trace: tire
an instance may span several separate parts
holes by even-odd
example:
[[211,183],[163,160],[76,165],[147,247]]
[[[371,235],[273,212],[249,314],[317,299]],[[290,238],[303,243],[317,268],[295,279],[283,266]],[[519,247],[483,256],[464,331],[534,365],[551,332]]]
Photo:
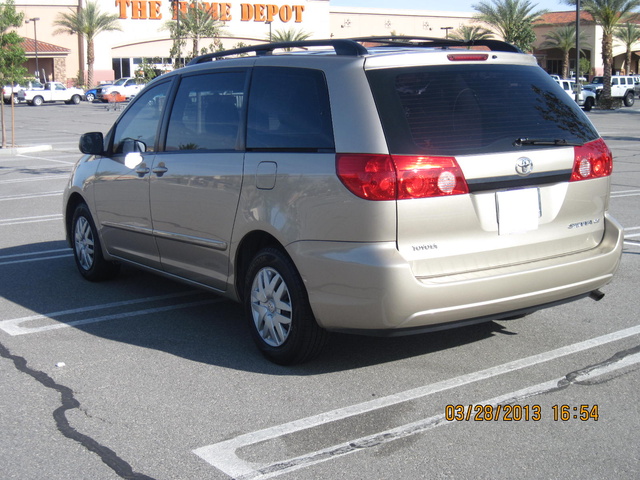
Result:
[[86,95],[86,101],[92,103],[95,99],[95,95],[91,93],[90,93]]
[[265,248],[254,257],[249,266],[245,280],[243,303],[251,334],[258,348],[265,357],[276,364],[291,365],[302,363],[311,359],[318,355],[324,346],[329,334],[318,325],[312,312],[302,280],[293,263],[282,251],[275,248]]
[[34,97],[31,103],[31,105],[36,106],[41,106],[44,102],[43,98],[41,96],[37,96],[35,97]]
[[594,105],[594,99],[591,97],[586,98],[583,108],[585,110],[583,111],[590,112]]
[[76,207],[72,221],[72,232],[71,230],[74,256],[77,268],[83,277],[90,281],[100,281],[112,278],[119,272],[119,264],[106,261],[103,256],[101,245],[93,219],[89,210],[85,203],[81,203]]
[[634,105],[635,100],[634,95],[632,92],[629,92],[625,95],[624,100],[624,104],[626,107],[630,107]]
[[79,95],[73,95],[70,100],[70,104],[78,105],[80,103],[81,99]]

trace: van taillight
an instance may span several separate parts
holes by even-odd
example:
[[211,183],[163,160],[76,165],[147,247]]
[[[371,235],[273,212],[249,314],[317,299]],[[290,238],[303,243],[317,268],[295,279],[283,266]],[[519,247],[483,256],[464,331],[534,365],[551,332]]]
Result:
[[371,200],[388,200],[420,198],[464,194],[468,193],[468,186],[461,170],[454,157],[408,156],[361,154],[337,154],[336,159],[336,168],[338,177],[349,190],[360,198]]
[[574,163],[573,170],[570,181],[577,181],[603,177],[609,176],[612,172],[613,164],[612,154],[602,138],[600,138],[584,145],[574,147]]

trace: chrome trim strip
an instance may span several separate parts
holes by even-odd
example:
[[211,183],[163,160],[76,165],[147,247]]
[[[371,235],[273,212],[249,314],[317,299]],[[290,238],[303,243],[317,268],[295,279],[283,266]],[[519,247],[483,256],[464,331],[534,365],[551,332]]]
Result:
[[223,251],[229,247],[227,242],[174,233],[151,229],[134,225],[114,223],[110,222],[104,222],[102,225],[106,227],[129,231],[140,234],[149,235],[180,242]]

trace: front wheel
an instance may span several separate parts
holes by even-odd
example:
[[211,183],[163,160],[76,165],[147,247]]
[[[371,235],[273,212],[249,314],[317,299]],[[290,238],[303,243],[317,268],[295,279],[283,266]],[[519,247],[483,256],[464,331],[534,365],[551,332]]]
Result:
[[90,281],[99,281],[108,279],[113,277],[119,272],[119,265],[105,260],[102,253],[100,241],[98,237],[96,228],[90,212],[86,205],[83,203],[77,206],[73,215],[72,226],[73,251],[76,264],[78,269],[83,277]]
[[595,103],[593,98],[592,97],[588,97],[585,101],[583,107],[584,111],[589,112],[591,111]]
[[275,363],[282,365],[291,365],[308,361],[319,354],[327,340],[329,334],[316,323],[302,280],[291,260],[280,250],[273,248],[265,248],[256,255],[250,264],[245,278],[244,299],[245,312],[254,341],[264,356]]
[[81,99],[79,95],[73,95],[70,100],[71,104],[72,104],[76,105],[80,103]]
[[86,101],[89,102],[93,102],[95,99],[95,95],[91,93],[87,93],[89,94],[86,94]]
[[625,95],[624,100],[624,104],[626,107],[630,107],[634,105],[635,100],[634,98],[634,94],[631,92],[629,92]]

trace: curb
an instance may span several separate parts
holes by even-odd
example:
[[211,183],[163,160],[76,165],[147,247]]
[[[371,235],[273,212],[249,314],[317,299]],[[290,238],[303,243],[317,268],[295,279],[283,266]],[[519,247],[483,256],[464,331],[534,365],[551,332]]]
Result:
[[37,152],[48,151],[53,150],[52,145],[37,145],[35,146],[16,147],[4,148],[6,149],[0,148],[0,155],[16,155],[20,154]]

